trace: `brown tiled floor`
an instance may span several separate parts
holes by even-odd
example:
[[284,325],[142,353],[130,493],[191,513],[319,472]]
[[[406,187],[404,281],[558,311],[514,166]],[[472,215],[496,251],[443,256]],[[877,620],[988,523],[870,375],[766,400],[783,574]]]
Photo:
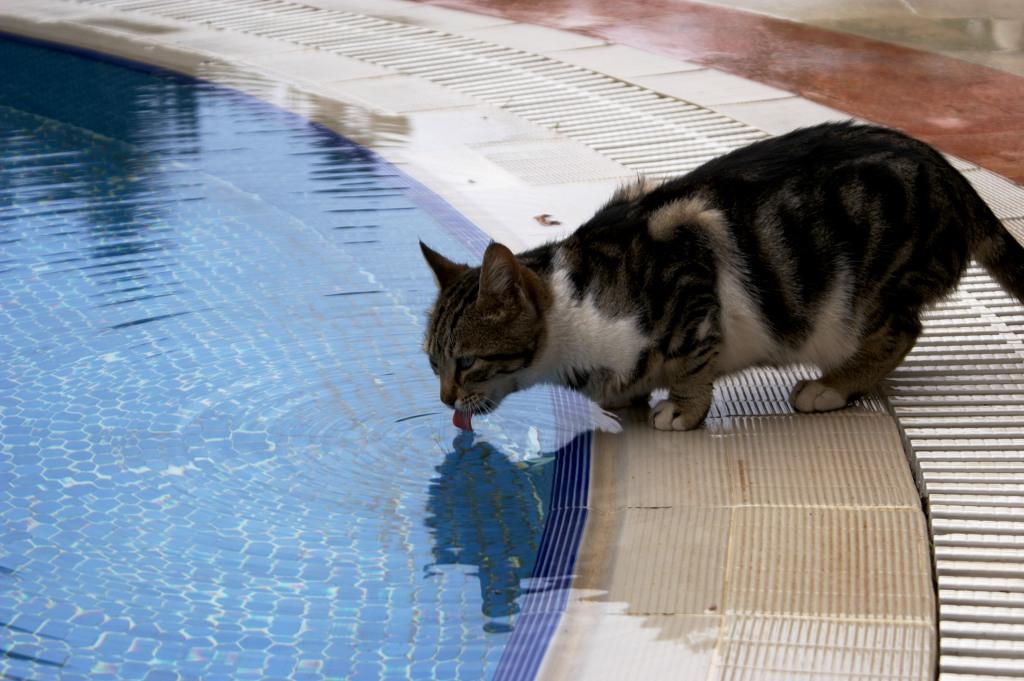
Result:
[[600,0],[420,0],[429,3],[500,16],[510,19],[571,30],[730,72],[797,93],[809,99],[885,125],[899,128],[1019,183],[1024,182],[1024,77],[940,54],[743,11],[680,0],[623,0],[613,3]]

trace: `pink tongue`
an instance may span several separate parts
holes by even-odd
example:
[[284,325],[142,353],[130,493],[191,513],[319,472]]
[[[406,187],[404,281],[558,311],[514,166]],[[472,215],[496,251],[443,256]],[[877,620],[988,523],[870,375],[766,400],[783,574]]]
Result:
[[457,410],[453,411],[453,424],[458,428],[464,431],[472,431],[471,418],[471,413]]

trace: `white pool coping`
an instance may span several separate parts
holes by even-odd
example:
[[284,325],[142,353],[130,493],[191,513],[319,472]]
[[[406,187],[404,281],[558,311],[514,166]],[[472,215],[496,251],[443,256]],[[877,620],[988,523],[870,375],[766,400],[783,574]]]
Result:
[[[570,600],[539,675],[551,679],[871,678],[932,679],[937,663],[936,597],[927,523],[900,429],[885,400],[872,398],[838,414],[794,416],[784,398],[800,371],[758,371],[721,382],[706,429],[667,435],[626,419],[622,433],[597,433],[593,447],[589,517]],[[0,7],[0,30],[158,65],[242,90],[329,126],[374,150],[440,195],[493,238],[517,250],[563,236],[591,215],[617,184],[643,170],[657,173],[684,170],[658,156],[659,147],[680,143],[673,130],[699,131],[677,154],[699,159],[751,139],[846,115],[773,88],[717,71],[573,34],[397,0],[308,0],[305,6],[339,11],[338,24],[367,30],[370,60],[259,35],[251,30],[218,29],[217,6],[237,9],[223,15],[237,26],[248,5],[260,5],[251,23],[273,26],[278,0],[213,1],[115,0],[101,4],[63,0],[6,0]],[[455,67],[460,50],[486,55],[487,47],[547,58],[480,79]],[[987,198],[1024,206],[1013,185],[967,163],[956,161],[981,186],[993,186]],[[439,49],[398,63],[387,47],[406,49],[402,40],[438,41]],[[563,85],[594,99],[587,108],[530,92],[556,92]],[[636,110],[656,133],[645,141],[622,129]],[[545,227],[534,217],[547,213],[562,225]],[[317,40],[316,27],[292,38]],[[442,49],[448,39],[458,49],[446,58]],[[205,11],[206,25],[187,17]],[[174,6],[180,19],[158,13]]]

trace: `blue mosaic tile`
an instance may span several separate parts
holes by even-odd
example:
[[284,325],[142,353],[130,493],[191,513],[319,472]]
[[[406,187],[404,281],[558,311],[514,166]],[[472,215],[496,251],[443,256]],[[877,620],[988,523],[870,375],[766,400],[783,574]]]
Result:
[[572,436],[588,423],[584,411],[569,414],[559,394],[540,390],[514,396],[473,435],[458,435],[436,400],[436,384],[420,349],[425,313],[435,284],[420,259],[417,238],[463,260],[477,258],[487,239],[413,182],[371,153],[291,114],[223,88],[0,39],[0,140],[0,352],[0,625],[0,676],[41,679],[491,678],[504,669],[529,670],[533,657],[502,656],[532,617],[544,631],[560,601],[527,593],[531,575],[562,588],[572,559],[542,549],[551,507],[558,509],[560,532],[572,538],[583,517],[586,469]]

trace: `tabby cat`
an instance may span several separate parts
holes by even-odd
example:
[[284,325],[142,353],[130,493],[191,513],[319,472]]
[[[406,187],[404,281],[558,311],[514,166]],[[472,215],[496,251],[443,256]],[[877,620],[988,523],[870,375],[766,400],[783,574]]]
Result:
[[710,407],[715,378],[756,365],[813,364],[821,369],[821,378],[796,384],[789,401],[800,412],[834,411],[873,387],[902,361],[921,331],[920,312],[953,291],[972,255],[1017,298],[1024,298],[1024,252],[962,175],[930,146],[897,132],[873,126],[833,122],[761,141],[719,157],[683,176],[660,183],[642,180],[619,189],[597,213],[568,238],[515,255],[503,245],[491,243],[479,268],[453,262],[420,243],[441,291],[430,315],[425,344],[444,404],[469,413],[489,413],[510,393],[544,382],[571,387],[610,409],[648,402],[652,389],[667,388],[669,392],[650,412],[650,423],[660,430],[685,430],[701,425]]

